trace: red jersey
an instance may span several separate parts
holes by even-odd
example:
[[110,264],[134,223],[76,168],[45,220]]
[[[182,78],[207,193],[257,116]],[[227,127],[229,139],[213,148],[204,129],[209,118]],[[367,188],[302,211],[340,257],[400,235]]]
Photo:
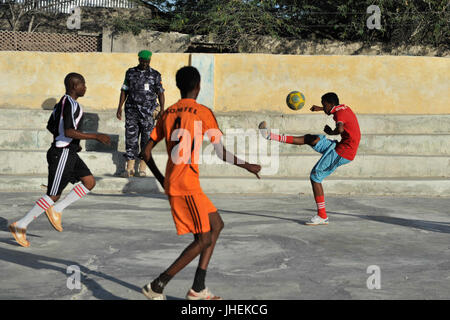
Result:
[[343,104],[336,106],[331,110],[331,114],[333,114],[333,118],[336,123],[342,122],[344,126],[344,130],[341,135],[341,141],[337,143],[335,150],[338,155],[348,160],[352,160],[355,158],[360,141],[361,137],[360,129],[356,115],[353,112],[348,106]]

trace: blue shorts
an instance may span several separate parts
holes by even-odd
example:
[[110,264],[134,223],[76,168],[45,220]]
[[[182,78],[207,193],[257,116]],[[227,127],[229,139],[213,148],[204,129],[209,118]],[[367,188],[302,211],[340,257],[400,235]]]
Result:
[[340,156],[336,153],[335,149],[337,142],[336,140],[331,140],[326,138],[325,135],[319,135],[320,140],[315,146],[311,147],[316,151],[322,154],[322,156],[313,168],[310,175],[310,179],[315,182],[320,183],[328,176],[336,170],[340,166],[349,163],[351,161]]

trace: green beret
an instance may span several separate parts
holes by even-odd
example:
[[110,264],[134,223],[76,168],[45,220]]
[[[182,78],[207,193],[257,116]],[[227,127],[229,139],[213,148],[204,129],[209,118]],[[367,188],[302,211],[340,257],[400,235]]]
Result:
[[150,60],[151,55],[152,57],[152,52],[151,52],[147,50],[143,50],[138,53],[138,57],[143,59],[146,60]]

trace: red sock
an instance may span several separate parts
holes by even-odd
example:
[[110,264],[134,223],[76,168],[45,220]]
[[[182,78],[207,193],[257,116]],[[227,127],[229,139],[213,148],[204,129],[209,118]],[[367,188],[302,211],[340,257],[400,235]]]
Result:
[[323,194],[322,196],[319,196],[315,197],[315,199],[317,206],[318,214],[322,219],[326,219],[327,217],[325,206],[325,202]]
[[293,136],[279,135],[271,133],[270,136],[270,140],[272,140],[286,143],[291,144],[293,143]]

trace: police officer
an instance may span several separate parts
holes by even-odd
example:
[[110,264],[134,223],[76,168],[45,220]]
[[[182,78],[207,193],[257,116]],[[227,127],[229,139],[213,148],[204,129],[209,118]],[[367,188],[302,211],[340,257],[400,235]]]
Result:
[[[140,136],[140,146],[142,151],[148,141],[156,120],[154,115],[158,106],[158,99],[160,108],[160,115],[164,110],[165,98],[162,83],[161,75],[157,70],[150,68],[150,63],[152,52],[147,50],[143,50],[138,53],[139,61],[139,65],[126,71],[125,78],[121,91],[119,103],[116,116],[120,121],[122,118],[122,108],[125,101],[125,127],[126,151],[125,155],[127,162],[124,176],[129,177],[135,175],[134,169],[135,161],[139,156],[139,134]],[[139,176],[145,176],[146,165],[144,161],[140,161],[139,166]]]

